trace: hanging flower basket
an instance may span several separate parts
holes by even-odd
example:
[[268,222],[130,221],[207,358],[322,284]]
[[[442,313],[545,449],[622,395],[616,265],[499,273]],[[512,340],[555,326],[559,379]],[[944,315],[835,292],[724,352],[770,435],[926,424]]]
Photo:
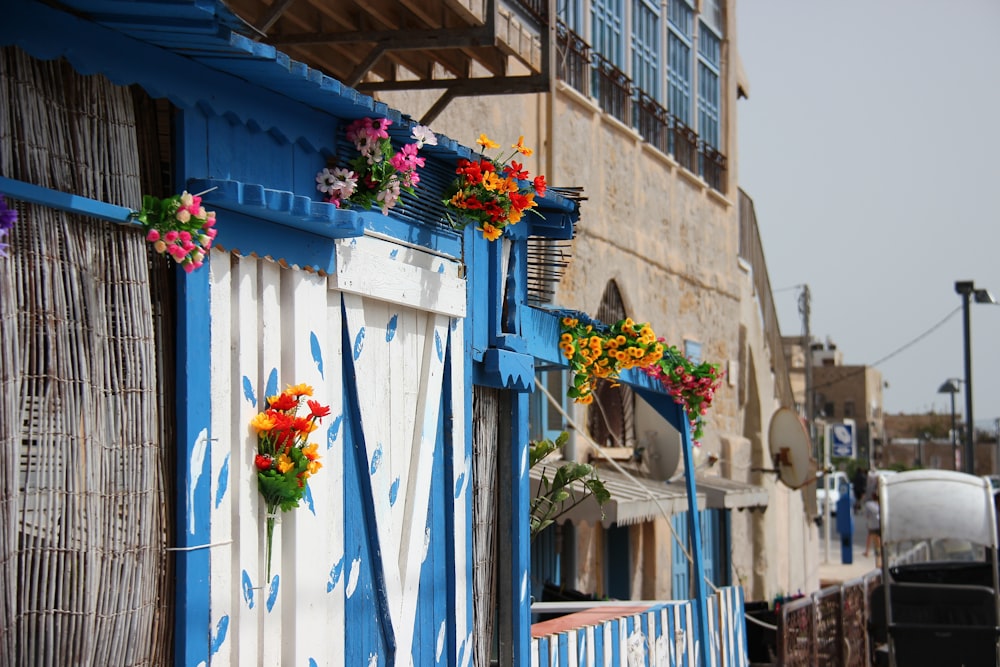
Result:
[[144,226],[146,237],[157,253],[169,256],[188,273],[202,266],[217,233],[214,227],[216,220],[214,211],[205,211],[200,195],[193,195],[185,191],[181,194],[162,199],[147,195],[143,197],[142,209],[132,216]]
[[[267,399],[264,411],[257,414],[249,423],[257,435],[257,453],[254,461],[257,472],[259,490],[266,504],[266,581],[270,580],[273,533],[278,511],[286,512],[297,508],[306,491],[309,478],[323,466],[319,461],[318,444],[308,442],[311,433],[316,430],[321,419],[330,414],[330,408],[306,397],[312,397],[313,389],[310,385],[300,384],[288,388],[280,394]],[[309,412],[300,416],[297,412],[304,403]]]
[[696,363],[687,358],[674,346],[667,346],[661,359],[651,366],[644,369],[647,374],[659,380],[676,402],[684,407],[692,432],[692,438],[696,443],[703,435],[703,421],[725,374],[717,364],[706,362]]
[[627,318],[609,326],[595,321],[588,322],[576,317],[567,316],[561,319],[561,334],[559,346],[573,373],[573,382],[566,394],[580,404],[592,404],[597,383],[603,379],[614,383],[622,371],[637,368],[660,381],[667,393],[683,408],[691,426],[692,438],[696,443],[703,435],[703,420],[721,383],[724,374],[716,364],[706,362],[696,363],[686,357],[674,346],[666,346],[663,338],[658,338],[648,324],[639,324]]
[[420,180],[417,168],[425,166],[425,158],[417,156],[419,149],[426,145],[437,145],[436,136],[425,126],[418,125],[413,128],[411,137],[415,141],[397,149],[393,146],[387,131],[393,122],[386,118],[375,119],[366,117],[353,121],[345,130],[345,137],[353,143],[358,155],[346,162],[344,166],[326,167],[316,175],[317,189],[324,194],[326,201],[340,207],[356,206],[368,210],[378,207],[385,216],[396,205],[402,205],[400,198],[402,191],[416,196],[415,190]]
[[524,215],[529,212],[539,215],[535,198],[544,196],[547,187],[544,175],[539,175],[532,179],[521,163],[512,160],[518,154],[528,157],[533,154],[533,150],[523,145],[523,135],[510,147],[515,150],[507,157],[487,158],[484,154],[485,150],[500,147],[482,133],[476,143],[481,146],[480,157],[476,160],[459,159],[455,172],[458,176],[445,193],[444,206],[456,215],[448,218],[453,227],[463,229],[470,224],[475,224],[477,230],[482,232],[484,238],[494,241],[502,235],[507,227],[520,221]]

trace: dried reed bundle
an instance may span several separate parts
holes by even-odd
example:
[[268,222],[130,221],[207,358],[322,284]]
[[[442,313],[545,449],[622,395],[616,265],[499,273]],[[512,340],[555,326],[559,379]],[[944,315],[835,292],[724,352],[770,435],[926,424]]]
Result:
[[[99,222],[32,205],[18,205],[22,220],[11,233],[11,257],[0,263],[0,445],[19,462],[3,468],[0,483],[0,665],[155,665],[170,660],[166,545],[168,526],[162,508],[168,504],[164,480],[157,354],[146,245],[140,229]],[[131,93],[98,76],[82,77],[63,62],[38,62],[13,47],[0,50],[0,171],[17,179],[133,208],[140,201],[135,123]]]
[[473,443],[473,540],[474,576],[473,595],[475,648],[474,659],[476,666],[490,666],[493,652],[493,635],[496,618],[497,593],[496,589],[497,569],[497,553],[496,549],[497,519],[496,509],[499,505],[497,471],[497,458],[500,392],[495,389],[475,387],[473,409],[474,438]]

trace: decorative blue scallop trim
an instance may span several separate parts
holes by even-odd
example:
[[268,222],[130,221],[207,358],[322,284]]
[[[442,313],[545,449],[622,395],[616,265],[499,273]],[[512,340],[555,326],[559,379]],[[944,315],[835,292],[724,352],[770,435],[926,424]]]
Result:
[[[203,201],[206,206],[240,213],[333,239],[355,237],[363,234],[364,222],[360,212],[352,209],[341,209],[330,203],[319,201],[288,191],[270,189],[258,184],[251,184],[233,180],[209,179],[190,179],[187,185],[188,192],[204,192]],[[220,230],[220,243],[223,234]]]

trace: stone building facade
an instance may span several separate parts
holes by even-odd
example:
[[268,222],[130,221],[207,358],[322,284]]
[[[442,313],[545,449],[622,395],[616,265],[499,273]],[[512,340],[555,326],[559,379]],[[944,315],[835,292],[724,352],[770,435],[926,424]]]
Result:
[[[619,89],[608,83],[607,68],[596,67],[613,49],[637,43],[632,12],[649,10],[650,2],[570,1],[558,18],[572,39],[560,41],[558,75],[549,93],[455,98],[434,120],[432,128],[469,145],[483,132],[505,149],[521,136],[536,152],[523,163],[532,174],[544,173],[548,182],[582,187],[584,199],[575,239],[565,249],[571,257],[551,303],[597,316],[611,293],[625,315],[649,324],[667,343],[720,365],[728,374],[709,411],[700,450],[705,459],[718,456],[719,464],[707,472],[763,487],[768,493],[767,509],[740,509],[729,512],[729,554],[725,579],[746,585],[748,599],[768,599],[785,593],[816,588],[818,580],[818,536],[799,492],[788,489],[763,470],[773,468],[766,439],[770,417],[781,404],[774,373],[781,350],[769,345],[761,303],[771,295],[759,295],[753,272],[766,272],[766,265],[752,266],[740,257],[740,205],[753,205],[738,189],[737,130],[738,92],[748,89],[739,66],[734,0],[694,3],[672,0],[654,17],[658,38],[657,83],[638,85],[651,66],[634,55],[618,59],[618,83],[627,80],[626,113],[614,102]],[[672,520],[662,516],[628,527],[628,598],[687,597],[673,582]],[[625,537],[596,523],[577,522],[573,543],[580,545],[562,561],[574,565],[575,574],[565,578],[570,588],[600,596],[609,594],[612,543]],[[687,29],[690,58],[688,133],[670,106],[673,71],[668,45],[683,44]],[[412,91],[382,95],[390,105],[420,118],[438,99],[433,93]],[[666,424],[645,425],[640,408],[616,445],[642,449],[644,434]],[[586,76],[576,78],[571,67],[573,35],[589,46]],[[575,425],[587,425],[597,406],[568,405]],[[624,18],[609,28],[603,10],[618,3],[626,7]],[[651,108],[667,119],[657,132],[642,120]],[[697,90],[714,82],[717,98],[706,100]],[[688,154],[686,141],[694,135],[697,151]],[[718,50],[706,56],[698,47],[707,43]],[[599,44],[609,29],[616,32],[609,44]],[[586,447],[577,441],[577,458],[585,458]]]

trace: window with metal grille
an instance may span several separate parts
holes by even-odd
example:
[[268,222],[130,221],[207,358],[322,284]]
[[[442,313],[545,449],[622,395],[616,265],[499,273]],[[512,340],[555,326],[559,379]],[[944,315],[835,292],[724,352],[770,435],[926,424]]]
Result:
[[[611,382],[601,380],[596,387],[594,403],[587,408],[587,425],[588,433],[594,441],[603,446],[635,447],[635,408],[633,391],[625,385],[613,386]],[[608,324],[614,323],[625,318],[626,314],[623,301],[616,282],[612,280],[607,283],[596,317],[598,321]]]
[[583,29],[582,6],[583,0],[558,0],[556,10],[557,18],[571,31],[577,34],[582,34]]
[[714,148],[719,148],[720,92],[720,65],[721,39],[708,26],[705,22],[699,22],[700,29],[698,43],[698,123],[697,130],[705,143]]
[[620,69],[624,67],[623,48],[623,0],[592,0],[590,9],[591,15],[591,42],[592,50],[601,55],[614,66]]
[[660,93],[660,14],[658,0],[632,0],[632,21],[631,40],[632,68],[631,77],[635,86],[657,102],[661,100]]
[[691,125],[691,96],[692,62],[691,54],[694,34],[694,9],[684,0],[669,0],[667,46],[667,68],[668,110],[686,125]]

